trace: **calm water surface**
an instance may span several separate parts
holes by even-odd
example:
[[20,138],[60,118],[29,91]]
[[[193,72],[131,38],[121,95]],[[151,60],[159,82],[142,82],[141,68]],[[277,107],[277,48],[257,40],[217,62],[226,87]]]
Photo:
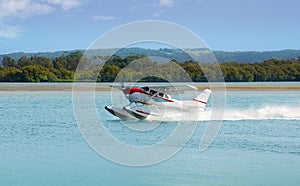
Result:
[[[0,91],[0,185],[97,185],[236,185],[300,185],[300,100],[299,91],[233,91],[227,92],[227,107],[225,113],[225,120],[218,136],[208,150],[204,152],[198,152],[198,145],[208,121],[200,121],[193,136],[183,150],[168,160],[156,165],[144,167],[129,167],[116,164],[105,159],[91,149],[80,134],[73,114],[72,95],[71,91]],[[139,132],[130,130],[103,109],[104,105],[110,104],[110,92],[97,92],[96,99],[99,114],[104,118],[104,126],[119,140],[136,145],[154,144],[168,135],[177,125],[173,122],[164,122],[156,129],[150,132]]]

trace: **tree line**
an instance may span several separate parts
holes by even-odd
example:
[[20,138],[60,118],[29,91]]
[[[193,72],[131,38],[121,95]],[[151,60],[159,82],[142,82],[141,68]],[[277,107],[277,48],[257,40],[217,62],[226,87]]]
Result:
[[[187,80],[184,77],[188,75],[191,80],[195,82],[206,82],[208,79],[218,81],[217,77],[221,76],[217,66],[214,64],[201,64],[201,68],[197,63],[192,61],[178,62],[175,60],[165,63],[158,63],[142,55],[132,54],[126,57],[114,56],[109,57],[101,56],[94,56],[93,59],[88,59],[81,51],[75,51],[53,59],[37,56],[29,57],[23,56],[17,59],[10,57],[3,57],[0,69],[0,82],[71,82],[76,78],[77,80],[90,81],[97,79],[98,82],[113,82],[116,77],[128,81],[146,81],[159,82],[168,80],[177,81]],[[295,59],[284,60],[272,59],[257,63],[248,63],[226,62],[220,64],[220,68],[226,82],[251,82],[274,81],[300,81],[300,58]],[[82,66],[77,68],[80,61]],[[106,61],[104,65],[100,61]]]

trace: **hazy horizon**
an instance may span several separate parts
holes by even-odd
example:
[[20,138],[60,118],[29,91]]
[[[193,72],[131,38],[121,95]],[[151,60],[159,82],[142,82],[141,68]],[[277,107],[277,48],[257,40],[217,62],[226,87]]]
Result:
[[[45,51],[14,51],[6,53],[0,53],[0,55],[3,55],[17,53],[51,53],[65,51],[67,52],[72,51],[81,51],[81,50],[85,51],[87,49],[83,49],[78,48],[74,49],[61,49]],[[209,50],[214,52],[218,51],[225,52],[272,52],[283,51],[290,50],[295,51],[300,50],[300,48],[298,49],[292,49],[286,48],[288,49],[269,50],[225,50],[213,49],[209,49]],[[153,50],[166,49],[164,48],[141,48],[144,49],[149,49]],[[111,49],[113,48],[108,48],[108,50]],[[193,49],[192,47],[191,49]]]

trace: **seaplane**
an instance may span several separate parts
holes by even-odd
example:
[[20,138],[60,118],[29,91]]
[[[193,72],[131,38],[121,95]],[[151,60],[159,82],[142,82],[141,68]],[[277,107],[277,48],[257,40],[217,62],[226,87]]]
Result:
[[[205,110],[205,109],[211,93],[211,89],[206,89],[201,92],[198,96],[193,99],[187,100],[180,100],[174,99],[166,92],[170,92],[170,89],[174,89],[174,87],[168,86],[128,86],[126,87],[122,84],[121,86],[117,86],[111,85],[112,88],[117,88],[122,91],[129,102],[129,104],[123,107],[105,106],[106,110],[113,115],[121,119],[137,119],[144,120],[152,116],[162,116],[162,111],[171,111],[173,110],[191,112],[189,111],[200,112]],[[187,88],[199,90],[197,88],[191,85],[187,85],[186,84]],[[178,90],[175,86],[176,91],[184,91],[185,89]]]

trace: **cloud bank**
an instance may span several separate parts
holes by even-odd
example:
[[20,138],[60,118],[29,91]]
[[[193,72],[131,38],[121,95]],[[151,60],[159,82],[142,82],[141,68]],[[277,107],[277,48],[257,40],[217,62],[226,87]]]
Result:
[[22,31],[23,30],[19,27],[10,23],[12,21],[16,19],[25,19],[29,18],[33,16],[42,15],[53,13],[57,10],[62,10],[67,11],[81,6],[82,4],[80,0],[0,0],[0,38],[15,38],[19,36]]

